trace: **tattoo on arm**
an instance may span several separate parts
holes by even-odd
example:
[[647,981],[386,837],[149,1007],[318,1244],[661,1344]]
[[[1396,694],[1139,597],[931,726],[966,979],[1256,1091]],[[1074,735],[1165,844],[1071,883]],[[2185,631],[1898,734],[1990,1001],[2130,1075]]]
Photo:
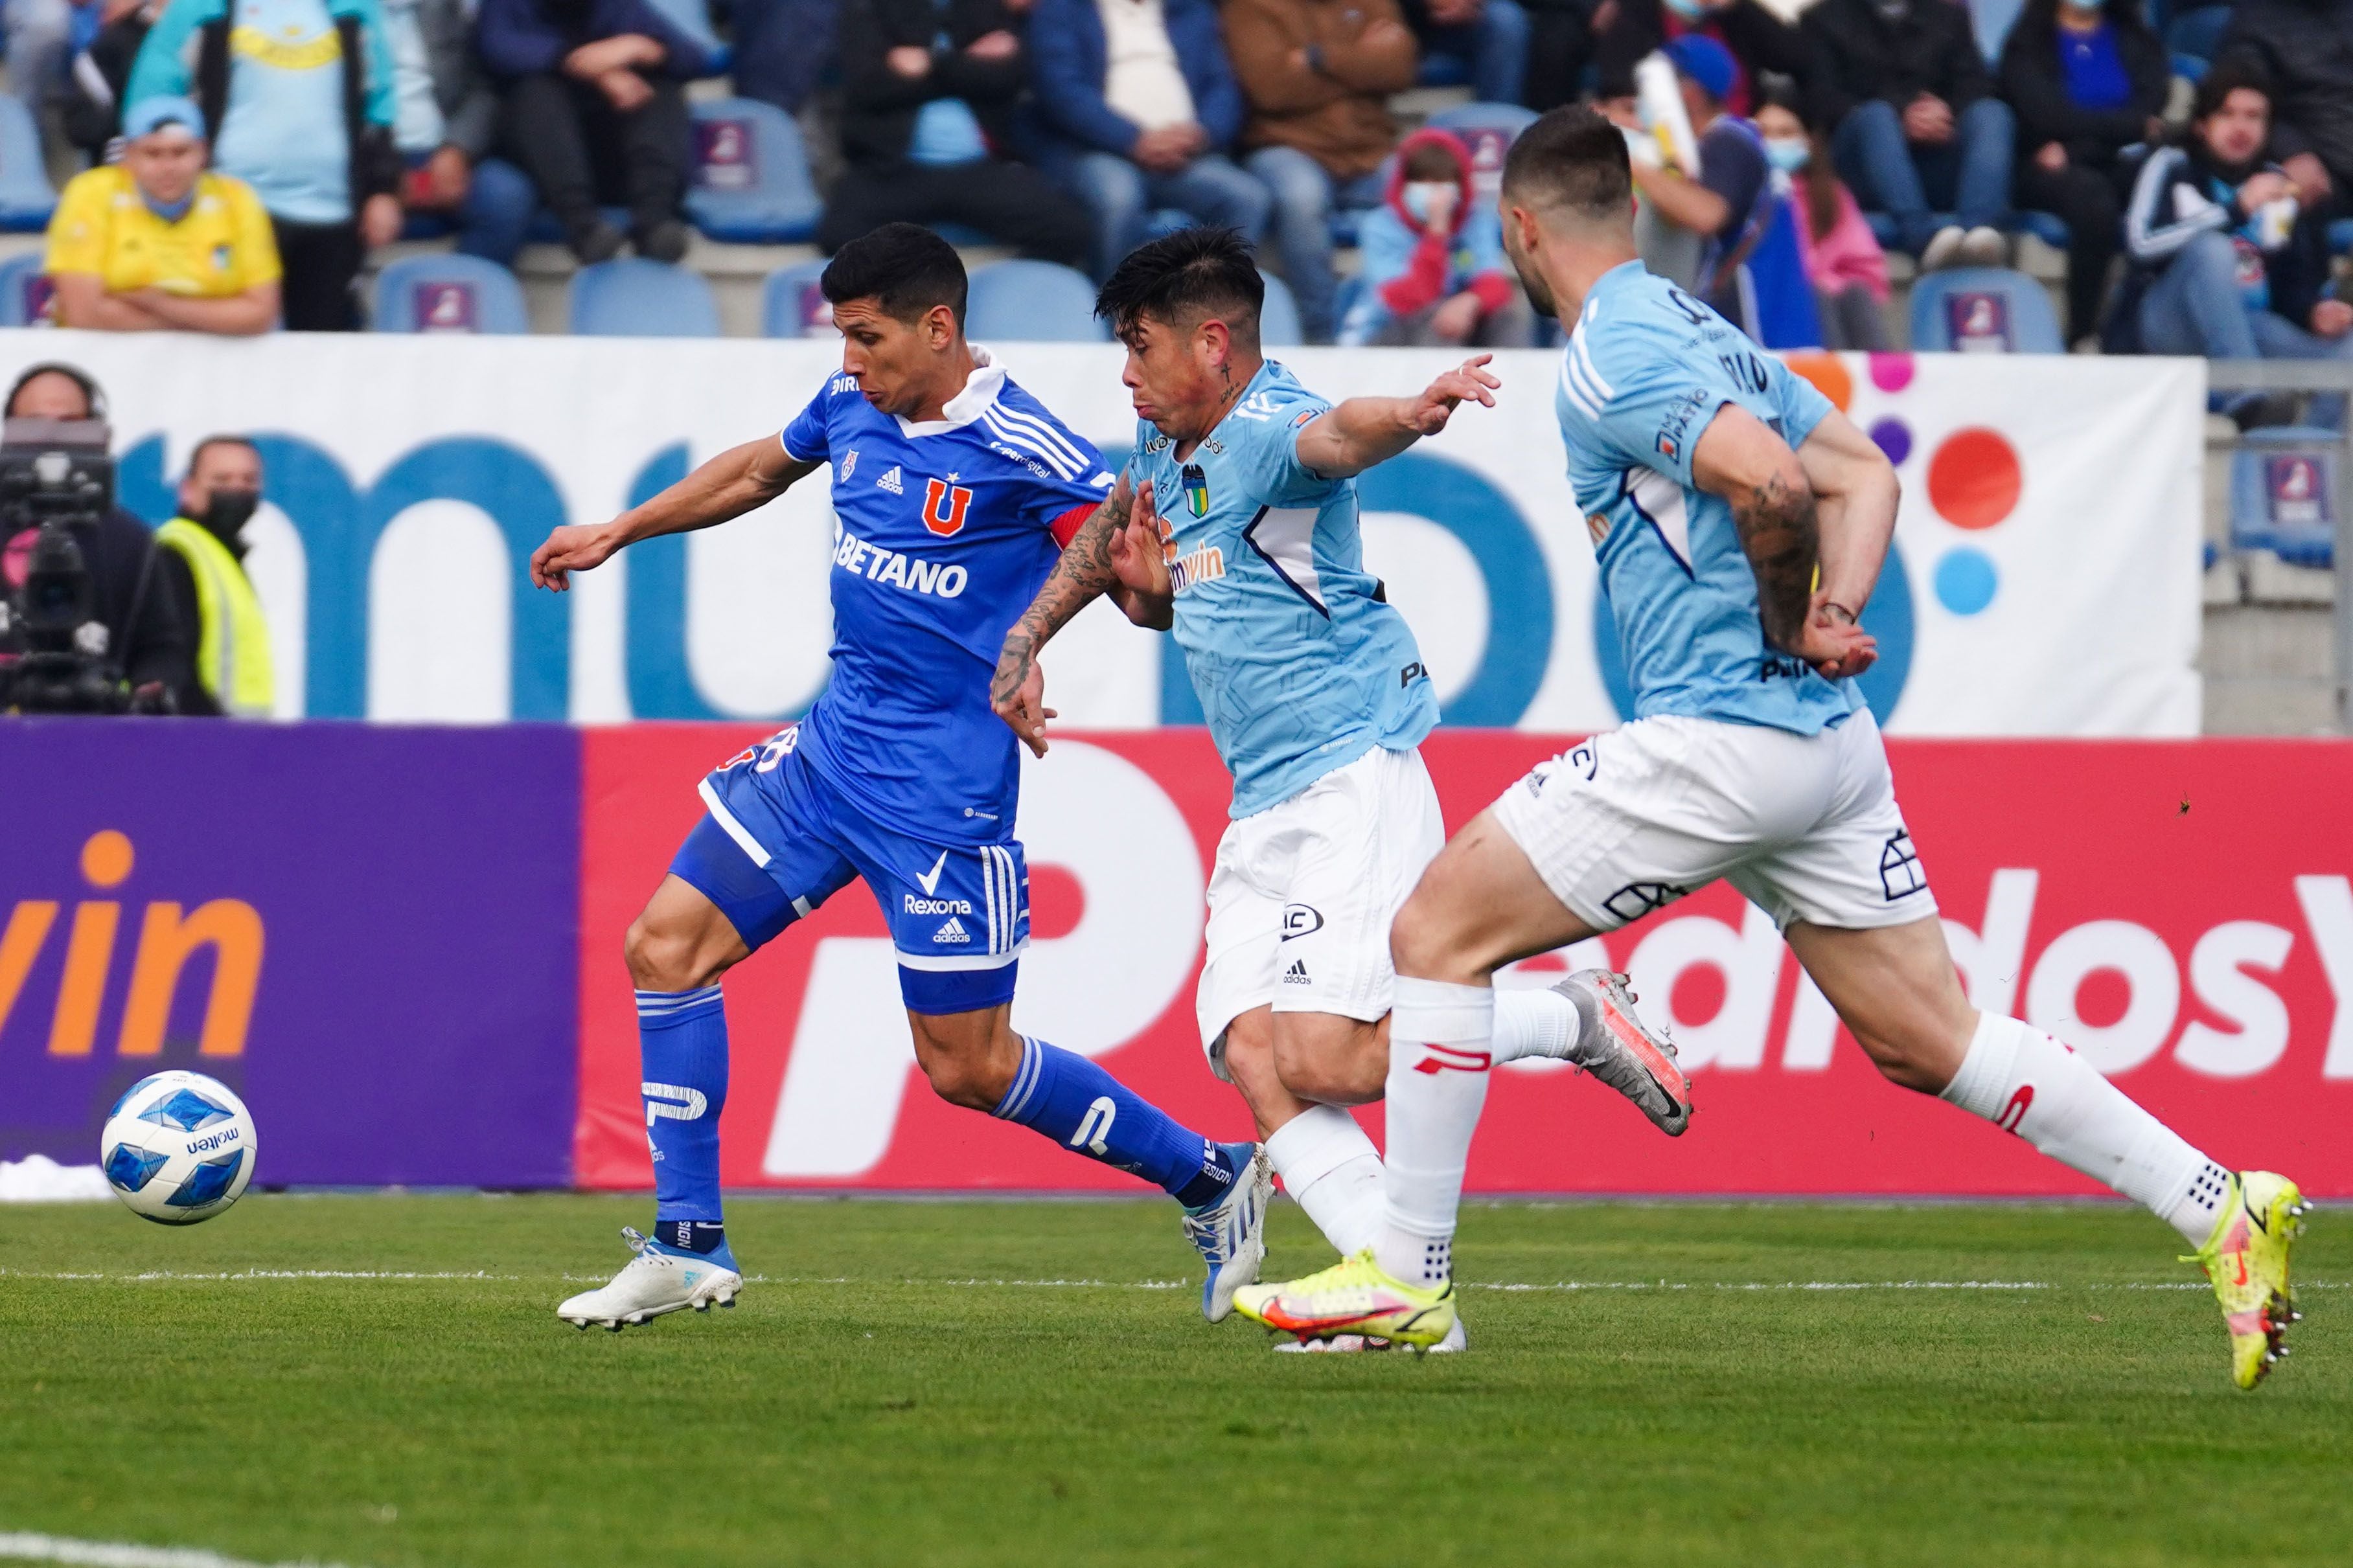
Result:
[[1785,651],[1795,647],[1807,616],[1818,560],[1818,523],[1815,500],[1809,488],[1791,488],[1778,473],[1752,489],[1746,498],[1731,505],[1736,530],[1757,583],[1760,616],[1767,643]]
[[1111,560],[1111,540],[1128,520],[1133,498],[1124,477],[1113,491],[1081,525],[1027,612],[1007,635],[992,684],[992,702],[1008,701],[1025,683],[1043,646],[1089,603],[1117,584]]

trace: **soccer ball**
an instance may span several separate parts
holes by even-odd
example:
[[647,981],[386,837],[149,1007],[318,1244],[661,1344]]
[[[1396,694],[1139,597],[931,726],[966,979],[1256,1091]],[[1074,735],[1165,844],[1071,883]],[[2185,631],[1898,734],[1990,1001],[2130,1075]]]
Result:
[[152,1075],[132,1086],[111,1109],[100,1138],[100,1163],[108,1181],[123,1203],[142,1217],[163,1224],[193,1224],[224,1212],[243,1194],[250,1179],[256,1151],[253,1120],[239,1099],[217,1080],[195,1072],[174,1070]]

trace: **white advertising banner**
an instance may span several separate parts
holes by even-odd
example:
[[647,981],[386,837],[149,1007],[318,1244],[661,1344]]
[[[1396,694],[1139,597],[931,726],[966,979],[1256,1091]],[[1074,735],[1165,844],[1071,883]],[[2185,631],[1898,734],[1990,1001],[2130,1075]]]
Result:
[[[281,335],[261,339],[0,331],[5,373],[61,357],[96,374],[110,396],[126,505],[160,521],[194,442],[221,430],[260,438],[270,504],[250,527],[251,567],[271,621],[284,714],[409,720],[787,718],[805,710],[827,679],[831,510],[820,481],[723,529],[642,545],[556,596],[529,588],[527,554],[552,526],[606,518],[725,447],[779,429],[838,366],[825,342]],[[1866,616],[1883,650],[1865,689],[1891,731],[1928,735],[2184,735],[2197,731],[2202,365],[2193,361],[2073,356],[1813,356],[1800,364],[1891,455],[1905,485],[1895,555]],[[1579,732],[1615,724],[1628,702],[1583,521],[1567,492],[1554,413],[1554,353],[1501,354],[1499,406],[1466,409],[1445,433],[1361,480],[1368,561],[1414,626],[1451,723]],[[1174,649],[1098,605],[1067,631],[1047,660],[1051,698],[1071,728],[1130,729],[1198,718]],[[1134,433],[1113,346],[1014,344],[1001,354],[1016,377],[1117,462]],[[1299,350],[1282,357],[1326,397],[1413,392],[1456,356],[1426,351]]]

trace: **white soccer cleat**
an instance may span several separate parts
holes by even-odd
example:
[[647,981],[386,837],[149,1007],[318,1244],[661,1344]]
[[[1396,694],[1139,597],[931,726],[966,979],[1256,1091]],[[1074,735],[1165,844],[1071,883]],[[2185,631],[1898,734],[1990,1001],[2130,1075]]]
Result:
[[1671,1136],[1679,1136],[1686,1130],[1693,1109],[1692,1089],[1676,1061],[1676,1048],[1662,1030],[1651,1030],[1635,1014],[1626,975],[1592,968],[1572,973],[1551,989],[1571,997],[1578,990],[1599,1003],[1599,1026],[1584,1032],[1565,1058],[1605,1082],[1636,1105],[1651,1122]]
[[636,1256],[604,1287],[571,1297],[557,1308],[559,1317],[584,1331],[594,1323],[615,1331],[690,1306],[702,1312],[714,1304],[732,1309],[744,1282],[741,1274],[703,1256],[667,1252],[630,1226],[621,1232]]
[[1207,1269],[1202,1299],[1203,1316],[1212,1324],[1229,1315],[1236,1290],[1257,1280],[1265,1252],[1264,1224],[1272,1192],[1272,1174],[1262,1148],[1247,1142],[1224,1145],[1242,1169],[1220,1200],[1198,1211],[1187,1211],[1183,1223],[1187,1237],[1203,1257]]
[[[1321,1340],[1314,1339],[1278,1341],[1272,1348],[1279,1352],[1309,1353],[1356,1353],[1387,1352],[1397,1348],[1391,1341],[1351,1333]],[[1446,1335],[1437,1343],[1429,1347],[1425,1353],[1452,1353],[1467,1351],[1467,1337],[1461,1319],[1458,1315]]]

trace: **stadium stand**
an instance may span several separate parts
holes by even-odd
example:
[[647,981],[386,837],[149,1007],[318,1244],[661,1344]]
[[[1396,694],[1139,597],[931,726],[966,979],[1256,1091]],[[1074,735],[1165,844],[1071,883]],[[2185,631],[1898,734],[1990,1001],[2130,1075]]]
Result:
[[1915,282],[1910,301],[1910,332],[1915,351],[2063,353],[2064,344],[2048,294],[2034,279],[2009,268],[1955,268],[1926,275]]
[[824,335],[831,331],[829,304],[818,290],[818,283],[828,263],[821,258],[776,269],[768,275],[762,287],[762,335],[771,338],[796,338]]
[[42,271],[44,257],[40,251],[29,251],[0,262],[0,327],[21,327],[41,324],[47,318],[49,286]]
[[406,257],[385,266],[377,278],[370,330],[395,333],[448,332],[512,335],[530,331],[529,314],[520,283],[510,270],[493,262],[464,255],[438,253]]
[[1108,342],[1110,331],[1094,314],[1095,285],[1081,272],[1056,263],[1012,258],[981,267],[971,274],[967,321],[968,334],[980,341]]
[[805,242],[814,235],[822,208],[799,128],[791,117],[771,105],[744,97],[692,103],[693,167],[684,209],[691,223],[709,239],[728,243],[778,244]]
[[33,233],[45,229],[58,198],[46,170],[39,132],[30,113],[16,98],[0,95],[0,232]]
[[711,337],[720,335],[718,307],[706,279],[682,267],[628,257],[582,268],[572,280],[568,301],[569,331],[581,336]]
[[1261,343],[1265,348],[1287,348],[1303,346],[1305,341],[1295,299],[1287,284],[1278,278],[1261,271],[1266,291],[1261,316]]

